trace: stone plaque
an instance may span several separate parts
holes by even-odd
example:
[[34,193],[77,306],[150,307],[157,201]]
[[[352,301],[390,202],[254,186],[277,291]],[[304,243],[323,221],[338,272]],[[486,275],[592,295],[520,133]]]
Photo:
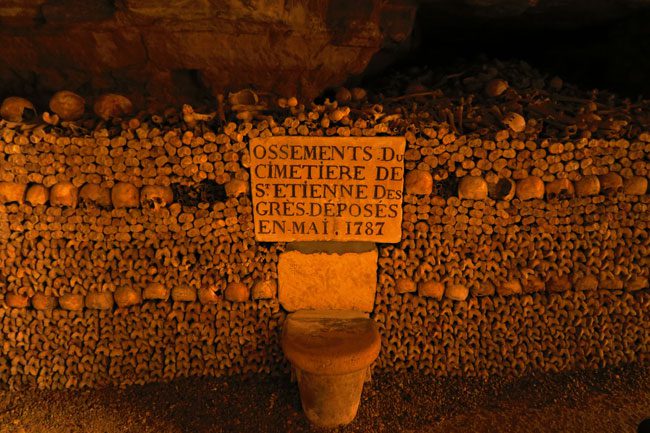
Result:
[[387,243],[398,242],[401,238],[401,234],[405,139],[401,137],[325,137],[279,136],[253,139],[250,143],[252,189],[254,211],[255,236],[258,241],[323,241],[330,240],[349,241],[358,240]]

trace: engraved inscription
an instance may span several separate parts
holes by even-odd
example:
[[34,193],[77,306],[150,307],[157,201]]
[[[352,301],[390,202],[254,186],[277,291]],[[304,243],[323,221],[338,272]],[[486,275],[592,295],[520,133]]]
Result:
[[346,240],[364,240],[376,242],[399,242],[401,234],[405,139],[401,137],[321,137],[284,136],[252,139],[250,144],[252,190],[254,210],[255,233],[257,241]]

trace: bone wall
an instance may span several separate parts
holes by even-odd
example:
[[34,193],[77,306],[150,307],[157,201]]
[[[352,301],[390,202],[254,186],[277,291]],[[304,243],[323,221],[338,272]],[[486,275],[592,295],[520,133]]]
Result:
[[[458,78],[433,91],[424,80],[404,90],[397,81],[376,94],[340,89],[335,100],[307,106],[295,103],[227,111],[223,125],[216,120],[199,121],[175,110],[106,121],[87,116],[78,122],[38,123],[3,122],[0,138],[0,306],[1,334],[0,381],[14,387],[33,385],[49,388],[141,383],[190,375],[287,371],[277,339],[285,316],[276,299],[277,258],[286,245],[255,242],[248,182],[248,139],[259,136],[282,135],[360,136],[405,135],[407,142],[402,242],[379,245],[378,291],[372,315],[380,327],[384,344],[376,367],[387,370],[411,368],[437,375],[519,374],[530,370],[553,371],[647,361],[650,352],[648,270],[648,152],[650,145],[648,101],[634,103],[605,94],[593,96],[519,64],[496,64],[474,75]],[[164,188],[158,196],[144,194],[149,185]]]

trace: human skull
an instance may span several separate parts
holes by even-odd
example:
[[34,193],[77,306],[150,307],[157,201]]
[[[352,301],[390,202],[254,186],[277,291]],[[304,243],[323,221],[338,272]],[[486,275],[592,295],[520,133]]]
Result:
[[509,127],[512,131],[517,132],[523,132],[526,127],[526,122],[523,116],[519,114],[514,112],[510,112],[505,115],[502,120],[503,124]]
[[29,186],[26,193],[25,201],[33,206],[46,204],[49,198],[49,190],[44,185],[38,184],[34,184]]
[[509,178],[500,178],[496,184],[489,184],[489,196],[495,200],[509,201],[513,199],[515,194],[516,188],[515,182]]
[[59,116],[62,121],[73,121],[77,120],[83,116],[85,108],[85,100],[80,96],[70,91],[65,90],[57,92],[53,95],[49,103],[49,106],[52,112]]
[[623,191],[623,181],[622,177],[618,174],[613,172],[609,172],[609,173],[599,176],[598,177],[600,184],[602,193],[608,195],[613,194],[617,194]]
[[486,95],[490,97],[495,97],[499,96],[505,92],[509,88],[508,84],[505,80],[501,79],[492,79],[486,83],[485,90]]
[[535,176],[529,176],[517,182],[516,189],[516,193],[517,197],[521,200],[542,199],[544,195],[544,190],[545,188],[544,183],[539,177]]
[[10,203],[15,202],[21,204],[24,202],[25,193],[27,185],[14,182],[6,182],[2,181],[4,182],[0,182],[0,204]]
[[277,293],[277,280],[257,280],[254,284],[252,290],[252,298],[256,300],[257,299],[271,299],[275,297]]
[[624,184],[624,193],[630,195],[643,195],[647,193],[648,187],[648,179],[644,177],[638,176],[634,176],[629,178],[625,179]]
[[102,207],[110,207],[112,203],[110,191],[109,189],[96,184],[87,183],[82,186],[79,192],[79,201],[84,207],[93,206],[91,205]]
[[228,96],[228,102],[233,106],[246,106],[257,105],[259,98],[255,92],[250,89],[244,89],[237,92],[231,93]]
[[53,185],[50,191],[50,204],[53,206],[59,206],[76,207],[78,202],[78,189],[70,182],[60,182],[54,185]]
[[142,298],[140,289],[133,287],[119,287],[114,294],[114,298],[116,305],[120,308],[128,307],[134,305],[141,303]]
[[140,203],[140,193],[138,188],[133,184],[125,182],[117,182],[111,190],[111,200],[114,208],[127,208],[138,207]]
[[156,300],[167,300],[170,295],[170,289],[163,284],[159,282],[150,282],[145,288],[143,292],[143,299]]
[[165,207],[173,202],[173,191],[171,187],[167,186],[145,185],[140,192],[140,202],[142,207],[145,208],[157,210],[161,208]]
[[10,122],[33,122],[37,117],[37,113],[32,103],[26,99],[18,97],[9,97],[4,100],[0,106],[0,117]]
[[488,186],[486,181],[481,176],[465,176],[461,178],[458,190],[458,196],[462,199],[483,200],[488,197]]
[[198,298],[200,303],[205,305],[206,304],[214,304],[219,302],[220,298],[218,294],[219,292],[219,288],[215,286],[211,286],[207,287],[203,287],[198,290]]
[[577,196],[580,197],[590,196],[599,194],[600,190],[600,182],[598,177],[594,175],[588,175],[579,180],[575,184],[575,191]]
[[112,118],[121,118],[132,113],[133,105],[129,99],[122,95],[109,93],[99,96],[96,100],[93,107],[95,114],[103,120],[108,120]]
[[550,199],[558,198],[562,199],[574,196],[575,192],[573,183],[567,178],[557,179],[545,185],[545,193],[547,198]]

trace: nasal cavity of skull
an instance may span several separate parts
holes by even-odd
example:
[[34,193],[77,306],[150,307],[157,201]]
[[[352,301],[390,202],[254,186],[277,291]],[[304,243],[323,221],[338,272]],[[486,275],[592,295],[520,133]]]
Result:
[[155,197],[144,200],[143,201],[143,207],[150,209],[157,209],[161,207],[163,207],[164,203],[163,199],[159,197]]

